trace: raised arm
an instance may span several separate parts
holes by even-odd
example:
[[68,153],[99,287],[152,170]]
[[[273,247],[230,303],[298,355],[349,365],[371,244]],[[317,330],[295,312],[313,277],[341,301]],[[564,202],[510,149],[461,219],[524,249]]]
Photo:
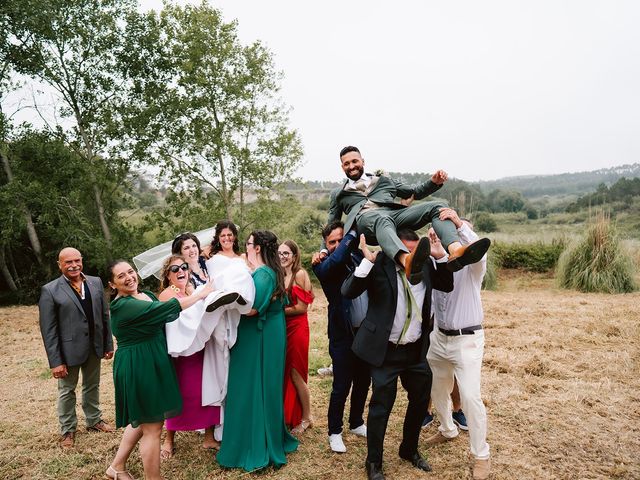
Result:
[[437,170],[428,181],[421,184],[413,185],[405,185],[400,182],[394,180],[395,185],[397,190],[396,195],[403,199],[411,198],[412,194],[417,201],[424,198],[439,190],[448,178],[447,174],[442,170]]
[[[448,208],[441,208],[439,216],[440,220],[451,220],[454,224],[462,245],[467,245],[479,240],[479,236],[472,229],[469,224],[461,220],[455,210]],[[485,254],[480,261],[467,265],[466,267],[474,279],[481,282],[483,277],[486,272],[487,264],[487,254]]]
[[356,298],[362,294],[369,286],[371,278],[369,274],[374,265],[378,252],[379,251],[373,252],[367,247],[364,235],[360,235],[359,248],[362,250],[364,257],[362,261],[352,274],[350,274],[344,282],[341,288],[341,294],[347,298],[352,299]]
[[313,266],[313,270],[317,278],[322,281],[326,279],[334,273],[338,269],[343,268],[346,263],[350,261],[350,255],[356,244],[354,241],[356,237],[353,233],[350,232],[345,235],[338,245],[338,247],[327,257],[318,264]]

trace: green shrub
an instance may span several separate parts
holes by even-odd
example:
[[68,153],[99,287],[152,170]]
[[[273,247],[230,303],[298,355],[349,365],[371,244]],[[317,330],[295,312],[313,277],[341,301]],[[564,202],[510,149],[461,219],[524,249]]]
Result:
[[616,226],[612,224],[608,215],[600,213],[590,223],[586,237],[565,251],[558,262],[557,275],[558,284],[563,288],[574,289],[584,292],[623,293],[631,292],[637,288],[634,279],[634,265],[632,259],[621,247]]
[[496,258],[494,254],[490,252],[487,257],[487,268],[482,284],[482,289],[485,290],[492,290],[492,291],[497,289],[497,271]]
[[486,212],[477,212],[472,219],[475,229],[480,232],[490,233],[491,232],[497,231],[497,224],[495,220],[492,215]]
[[541,242],[531,243],[506,244],[496,242],[492,247],[491,252],[497,257],[496,260],[502,268],[513,269],[522,269],[535,272],[544,272],[554,269],[561,254],[565,247],[564,241],[554,239],[550,244]]

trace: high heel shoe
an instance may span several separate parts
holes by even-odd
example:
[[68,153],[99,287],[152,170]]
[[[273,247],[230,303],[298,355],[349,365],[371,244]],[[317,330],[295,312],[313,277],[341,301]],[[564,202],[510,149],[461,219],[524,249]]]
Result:
[[308,429],[313,427],[313,421],[309,419],[310,420],[305,420],[303,419],[298,426],[294,427],[291,431],[291,434],[295,435],[299,435],[303,433]]

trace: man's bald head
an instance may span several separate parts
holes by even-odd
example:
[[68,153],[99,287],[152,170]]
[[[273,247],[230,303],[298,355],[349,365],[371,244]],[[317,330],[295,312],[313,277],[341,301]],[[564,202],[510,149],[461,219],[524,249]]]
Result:
[[58,266],[63,275],[72,281],[80,280],[83,267],[81,252],[72,247],[65,247],[60,252],[58,258]]

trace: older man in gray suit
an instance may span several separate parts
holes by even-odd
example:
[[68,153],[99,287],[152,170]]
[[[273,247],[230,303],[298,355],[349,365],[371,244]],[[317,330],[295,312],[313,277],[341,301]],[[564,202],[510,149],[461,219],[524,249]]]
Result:
[[62,273],[60,277],[42,287],[39,303],[40,327],[50,367],[54,378],[58,379],[58,415],[62,436],[59,444],[64,448],[72,448],[75,442],[75,433],[77,425],[75,392],[80,370],[83,378],[82,405],[88,430],[107,432],[113,432],[114,428],[102,420],[99,405],[99,387],[101,359],[111,359],[113,355],[113,343],[109,323],[108,305],[104,297],[103,283],[99,277],[87,276],[82,273],[82,256],[76,248],[66,247],[59,252],[58,265]]

